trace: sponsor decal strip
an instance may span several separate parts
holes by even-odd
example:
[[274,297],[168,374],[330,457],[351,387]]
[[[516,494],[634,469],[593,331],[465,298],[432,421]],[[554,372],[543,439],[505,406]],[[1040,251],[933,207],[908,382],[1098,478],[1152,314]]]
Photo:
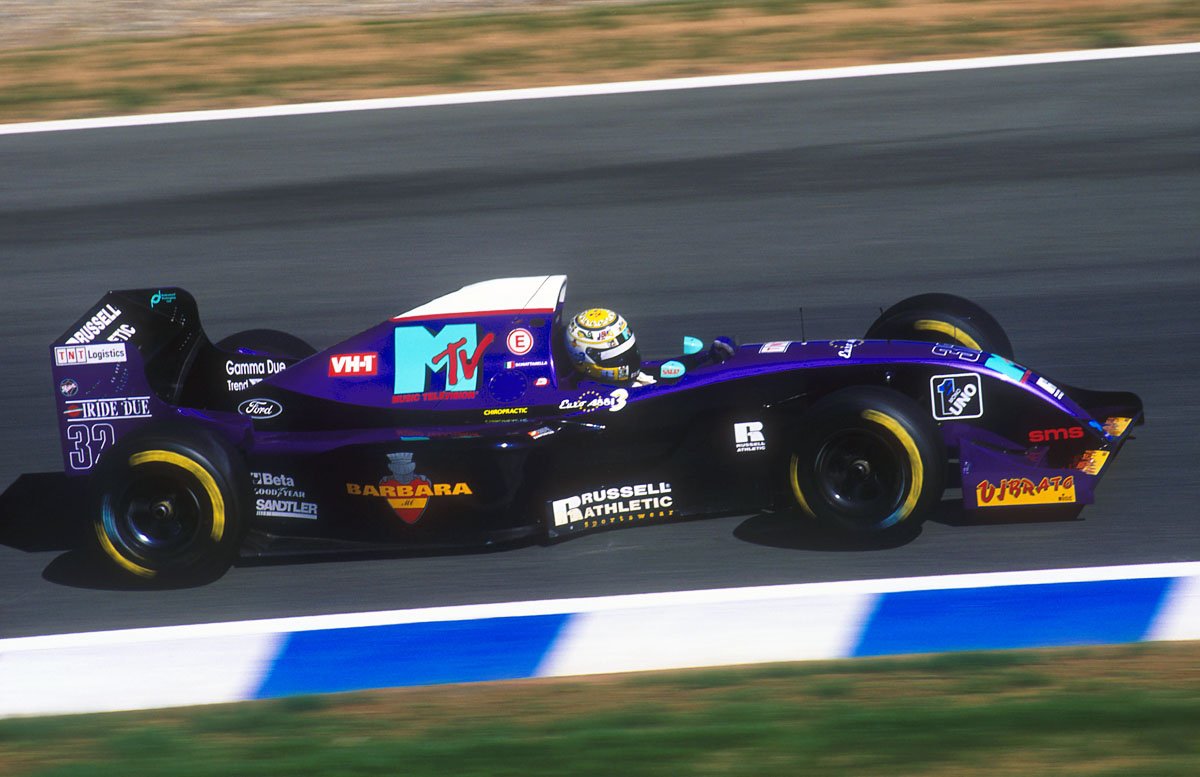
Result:
[[65,402],[64,414],[68,423],[115,420],[152,417],[148,396],[96,399],[72,400]]
[[[1200,562],[818,583],[458,606],[0,639],[0,716],[78,713],[202,704],[381,687],[865,656],[1200,639]],[[395,650],[397,644],[420,644],[422,651]],[[344,660],[349,649],[357,660]]]

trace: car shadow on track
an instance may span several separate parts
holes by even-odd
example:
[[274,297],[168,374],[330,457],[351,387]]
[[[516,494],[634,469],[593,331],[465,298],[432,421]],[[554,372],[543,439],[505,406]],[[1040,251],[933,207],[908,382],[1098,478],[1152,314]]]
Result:
[[78,479],[69,478],[60,472],[21,474],[0,496],[0,543],[27,552],[40,552],[78,548],[84,543],[87,522],[80,518],[86,514],[87,493],[86,484]]
[[42,576],[48,582],[71,587],[113,590],[129,590],[147,587],[123,578],[85,549],[89,524],[86,519],[88,498],[86,481],[70,478],[59,472],[21,474],[0,496],[0,544],[28,553],[65,551],[53,559],[43,571]]
[[[737,539],[754,544],[784,549],[841,552],[890,549],[900,547],[917,539],[922,531],[921,526],[900,527],[897,531],[889,531],[880,536],[871,535],[861,536],[841,535],[828,532],[796,511],[763,512],[749,517],[735,528],[733,534]],[[1081,520],[1082,506],[1076,505],[994,509],[983,511],[964,510],[960,497],[943,499],[926,521],[957,528],[966,528],[1025,523],[1043,523]]]

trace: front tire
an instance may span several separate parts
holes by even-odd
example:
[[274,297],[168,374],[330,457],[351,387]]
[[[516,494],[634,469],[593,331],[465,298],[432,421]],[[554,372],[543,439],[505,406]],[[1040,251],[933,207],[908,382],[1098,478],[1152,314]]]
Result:
[[201,429],[168,428],[137,434],[107,452],[94,475],[93,532],[96,548],[108,564],[129,580],[170,584],[190,584],[206,582],[222,575],[234,561],[240,544],[249,488],[239,455],[220,438]]
[[904,299],[884,311],[867,330],[866,339],[913,340],[958,345],[995,354],[1011,360],[1014,355],[1010,340],[1001,325],[981,306],[965,298],[943,293],[928,293]]
[[946,451],[939,430],[928,414],[909,398],[890,389],[868,386],[846,388],[822,399],[809,410],[788,467],[790,490],[801,511],[825,527],[838,533],[854,535],[879,535],[918,525],[940,500],[944,489]]

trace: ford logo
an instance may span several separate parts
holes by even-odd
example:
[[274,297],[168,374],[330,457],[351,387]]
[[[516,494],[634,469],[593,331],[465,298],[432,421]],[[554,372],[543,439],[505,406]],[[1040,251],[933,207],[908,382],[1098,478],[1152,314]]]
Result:
[[282,413],[283,407],[276,401],[269,399],[256,398],[243,401],[238,407],[239,414],[253,418],[260,419],[267,419],[276,417]]

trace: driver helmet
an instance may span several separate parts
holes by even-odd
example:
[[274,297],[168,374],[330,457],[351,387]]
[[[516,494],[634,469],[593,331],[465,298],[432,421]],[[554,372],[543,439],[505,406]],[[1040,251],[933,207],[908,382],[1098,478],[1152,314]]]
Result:
[[641,361],[634,334],[623,317],[611,310],[600,308],[592,308],[581,312],[571,319],[565,330],[566,345],[575,368],[584,375],[596,380],[615,383],[633,380],[640,373]]

